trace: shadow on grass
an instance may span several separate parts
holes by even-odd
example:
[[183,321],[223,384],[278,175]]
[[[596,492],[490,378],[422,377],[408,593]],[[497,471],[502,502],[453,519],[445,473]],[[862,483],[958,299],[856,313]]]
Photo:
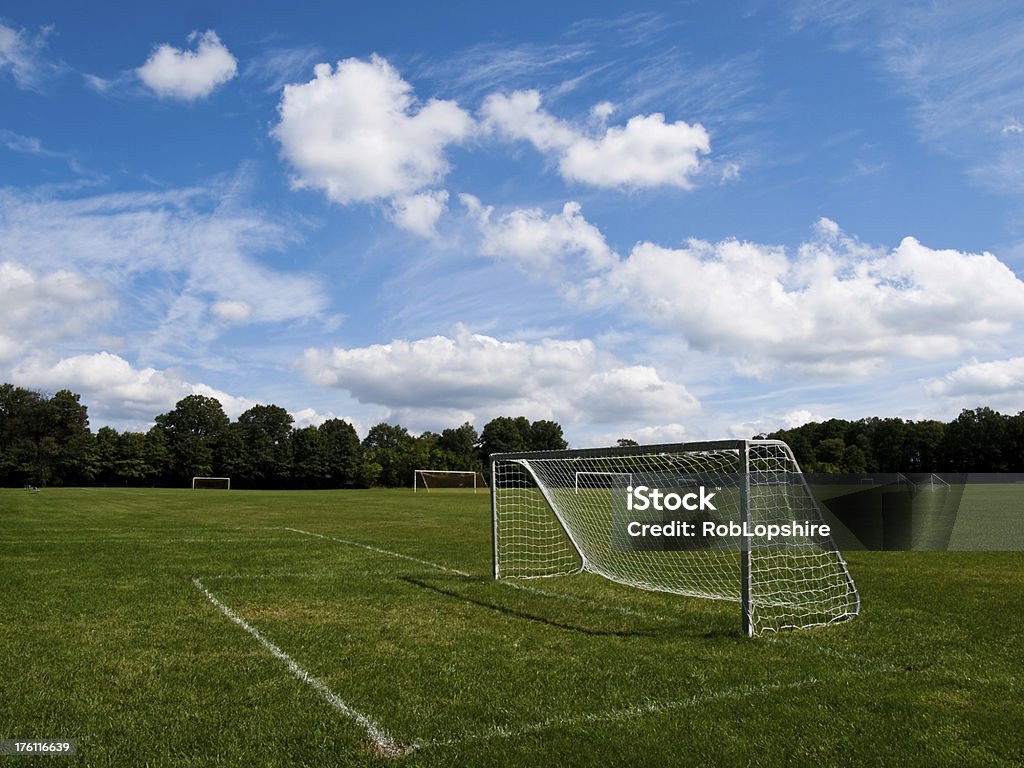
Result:
[[[521,606],[512,605],[495,600],[493,594],[484,597],[472,594],[472,590],[484,588],[493,593],[493,580],[482,580],[477,577],[460,578],[450,577],[430,579],[401,575],[399,579],[415,587],[516,618],[538,623],[563,630],[596,637],[657,637],[666,638],[674,636],[699,637],[714,640],[741,639],[739,631],[731,632],[715,628],[711,632],[706,622],[701,624],[699,618],[694,617],[692,621],[665,623],[655,627],[645,627],[613,628],[585,625],[581,622],[568,620],[564,613],[556,618],[550,615],[543,615],[533,606],[528,610]],[[510,598],[519,593],[503,590]]]

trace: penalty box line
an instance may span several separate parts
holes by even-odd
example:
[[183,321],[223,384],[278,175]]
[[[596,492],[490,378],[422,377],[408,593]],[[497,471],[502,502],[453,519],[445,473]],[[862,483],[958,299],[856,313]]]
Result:
[[419,742],[417,748],[446,747],[496,739],[511,739],[544,733],[548,731],[590,725],[619,723],[706,705],[719,701],[740,699],[814,686],[820,682],[817,678],[811,677],[788,683],[776,683],[737,687],[693,696],[682,700],[666,701],[652,701],[624,708],[599,712],[586,713],[546,719],[516,726],[496,726],[450,738]]
[[[665,617],[634,610],[624,606],[617,606],[591,600],[587,598],[544,590],[512,581],[499,580],[497,583],[502,586],[536,594],[546,597],[586,605],[591,605],[623,614],[658,620],[662,620]],[[338,538],[294,528],[286,527],[287,531],[360,548],[377,553],[427,566],[445,572],[467,577],[472,575],[464,571],[389,550],[350,540]]]
[[306,670],[287,654],[229,607],[212,594],[199,578],[193,578],[192,582],[222,614],[243,629],[265,649],[285,665],[294,677],[313,688],[329,705],[346,717],[359,725],[367,734],[380,754],[393,757],[401,756],[412,752],[418,745],[404,745],[399,743],[378,723],[343,700],[321,680]]

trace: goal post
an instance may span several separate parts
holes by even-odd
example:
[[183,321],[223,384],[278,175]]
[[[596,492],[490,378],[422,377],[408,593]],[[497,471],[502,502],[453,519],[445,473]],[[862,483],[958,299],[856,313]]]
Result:
[[230,490],[231,486],[231,481],[229,477],[209,477],[197,476],[192,478],[191,489],[221,489]]
[[741,607],[743,632],[750,636],[792,628],[820,626],[852,618],[859,613],[859,594],[792,452],[784,442],[772,440],[731,440],[684,444],[496,454],[490,457],[494,578],[527,579],[590,572],[633,587],[696,597],[737,601]]
[[443,490],[471,490],[474,494],[479,489],[487,489],[486,481],[480,472],[467,470],[438,470],[414,469],[413,486],[414,492],[424,491],[428,493],[432,491]]

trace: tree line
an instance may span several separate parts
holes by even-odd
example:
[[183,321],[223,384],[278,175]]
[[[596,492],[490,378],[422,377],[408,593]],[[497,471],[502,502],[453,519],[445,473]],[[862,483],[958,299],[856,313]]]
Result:
[[[76,393],[64,389],[51,396],[5,383],[0,386],[0,485],[186,486],[194,476],[228,476],[236,488],[350,488],[409,486],[414,469],[488,470],[488,455],[499,452],[561,449],[567,446],[560,424],[547,420],[530,421],[523,416],[494,418],[478,433],[472,424],[413,436],[404,426],[377,423],[361,441],[353,425],[341,419],[328,419],[318,426],[295,427],[289,412],[277,405],[255,405],[231,422],[217,399],[195,394],[181,399],[171,411],[158,415],[148,432],[119,431],[107,426],[91,432],[87,408]],[[948,423],[933,420],[909,421],[897,418],[833,419],[757,436],[787,441],[804,471],[829,473],[960,472],[1024,472],[1024,411],[1011,417],[985,407],[965,411]],[[618,444],[636,444],[625,437]]]
[[231,421],[216,398],[189,394],[170,411],[156,416],[154,426],[145,432],[119,432],[108,425],[91,432],[87,408],[76,393],[64,389],[51,396],[5,383],[0,386],[0,486],[187,486],[195,476],[229,476],[235,488],[352,488],[409,486],[415,469],[487,470],[488,456],[496,452],[558,449],[567,447],[560,424],[546,420],[530,421],[524,417],[498,417],[489,422],[480,433],[469,423],[437,433],[428,432],[415,436],[400,425],[377,423],[361,441],[353,425],[341,419],[328,419],[318,426],[295,427],[290,413],[276,405],[255,405]]
[[1012,416],[1002,414],[988,407],[964,410],[949,423],[932,420],[908,421],[897,418],[867,418],[854,421],[835,419],[812,423],[759,436],[783,440],[790,445],[801,468],[806,472],[862,474],[867,473],[924,472],[1024,472],[1024,410]]

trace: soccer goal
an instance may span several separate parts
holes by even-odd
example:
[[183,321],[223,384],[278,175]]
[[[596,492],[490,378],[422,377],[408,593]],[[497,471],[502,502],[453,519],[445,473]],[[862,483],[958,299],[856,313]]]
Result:
[[479,489],[487,490],[487,484],[481,473],[474,471],[444,470],[430,470],[418,469],[414,471],[413,487],[414,493],[422,490],[426,492],[441,490],[471,490],[474,494]]
[[741,440],[667,445],[499,454],[493,455],[491,476],[494,578],[528,579],[590,572],[633,587],[696,597],[737,601],[741,605],[743,632],[749,636],[791,628],[817,627],[852,618],[859,612],[859,596],[846,565],[834,543],[791,450],[784,442],[771,440]]
[[192,489],[221,489],[230,490],[231,486],[231,482],[229,477],[203,477],[197,476],[192,478]]

